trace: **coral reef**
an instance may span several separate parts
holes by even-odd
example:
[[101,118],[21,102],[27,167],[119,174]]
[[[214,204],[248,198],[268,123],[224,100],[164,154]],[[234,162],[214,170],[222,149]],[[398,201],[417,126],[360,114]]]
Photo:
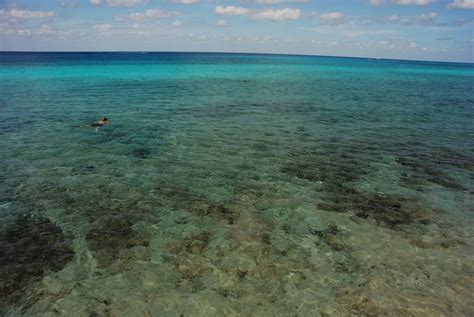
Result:
[[148,158],[151,154],[152,153],[150,149],[146,148],[137,148],[132,151],[132,154],[134,157],[143,159]]
[[308,158],[304,163],[290,163],[281,170],[287,174],[314,182],[320,182],[325,193],[324,201],[318,204],[318,208],[329,211],[340,212],[348,212],[353,211],[355,215],[361,218],[369,218],[374,219],[377,223],[391,228],[401,224],[407,224],[411,222],[418,221],[425,224],[429,221],[420,209],[416,208],[412,200],[405,197],[394,195],[384,195],[376,193],[361,193],[350,187],[351,183],[367,172],[368,165],[354,162],[350,155],[344,154],[330,161],[313,157]]
[[86,238],[89,248],[94,252],[100,266],[103,267],[108,265],[119,256],[119,252],[123,249],[128,249],[137,246],[148,246],[148,239],[136,233],[132,228],[133,224],[132,219],[129,215],[117,213],[111,213],[98,218],[96,221],[93,228],[87,233]]
[[60,228],[53,224],[49,219],[43,218],[36,218],[25,216],[20,216],[16,220],[5,227],[4,231],[0,233],[0,279],[1,283],[0,292],[0,308],[9,304],[17,302],[22,295],[25,287],[38,280],[49,271],[59,271],[73,258],[74,254],[69,245],[69,240],[65,238]]

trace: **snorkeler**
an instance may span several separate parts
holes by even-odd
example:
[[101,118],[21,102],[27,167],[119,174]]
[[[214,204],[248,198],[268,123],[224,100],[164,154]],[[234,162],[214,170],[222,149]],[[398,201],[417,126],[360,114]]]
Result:
[[82,128],[93,127],[97,128],[95,130],[96,132],[103,126],[108,124],[109,122],[108,118],[104,117],[99,120],[98,120],[92,124],[88,125],[77,125],[72,127],[75,128]]

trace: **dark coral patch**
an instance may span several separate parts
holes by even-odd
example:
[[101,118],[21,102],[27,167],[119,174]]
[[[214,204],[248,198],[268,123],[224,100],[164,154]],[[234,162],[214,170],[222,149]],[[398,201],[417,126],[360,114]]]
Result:
[[168,250],[175,254],[179,254],[185,251],[192,254],[197,254],[202,253],[209,243],[210,233],[206,231],[196,234],[183,240],[178,241],[174,241],[168,244]]
[[195,202],[189,204],[187,210],[192,213],[196,213],[202,215],[206,215],[215,218],[225,220],[231,225],[234,221],[235,217],[235,213],[230,209],[221,204],[208,203],[199,201]]
[[[310,155],[304,160],[290,163],[283,167],[282,172],[296,177],[314,182],[319,181],[325,193],[323,201],[317,205],[319,209],[335,212],[354,212],[358,217],[374,219],[379,224],[391,228],[398,225],[411,223],[417,221],[423,224],[429,223],[420,210],[413,207],[413,202],[406,198],[394,195],[382,195],[375,193],[360,193],[351,187],[351,183],[367,173],[371,169],[367,163],[359,163],[355,154],[333,154],[330,159]],[[436,174],[438,182],[442,182],[445,187],[456,187],[454,180],[450,179],[448,175],[441,172]],[[422,164],[418,164],[425,175],[424,180],[426,180],[426,174],[431,170],[431,176],[435,176],[433,171]]]
[[12,223],[8,225],[4,231],[0,233],[0,307],[17,302],[20,298],[24,290],[30,283],[40,279],[43,275],[49,271],[59,271],[72,259],[74,254],[70,247],[69,242],[64,236],[60,228],[53,224],[49,219],[43,218],[36,218],[21,216]]
[[417,150],[410,149],[398,156],[397,161],[409,170],[404,174],[402,179],[407,186],[414,187],[422,185],[428,181],[452,190],[466,190],[465,186],[453,177],[449,172],[457,169],[459,172],[470,173],[474,172],[474,159],[472,155],[463,153],[446,147],[440,147],[440,148]]
[[286,174],[311,181],[320,181],[325,182],[331,186],[336,186],[341,183],[344,183],[356,180],[360,176],[367,172],[367,166],[362,166],[358,159],[355,156],[343,153],[334,153],[330,154],[324,153],[313,153],[308,155],[303,155],[304,159],[300,159],[288,163],[282,168],[282,172],[286,173]]
[[407,224],[417,222],[428,225],[429,221],[421,210],[413,206],[413,202],[407,198],[394,195],[382,195],[375,193],[358,193],[354,191],[351,195],[347,195],[343,202],[339,201],[334,201],[317,205],[324,210],[342,212],[353,211],[357,217],[367,219],[373,219],[380,225],[392,228],[398,225]]
[[353,211],[357,217],[364,218],[374,219],[377,223],[391,228],[397,225],[408,224],[417,221],[423,224],[429,223],[424,214],[418,209],[413,206],[413,201],[405,197],[394,195],[382,195],[375,193],[360,193],[345,185],[333,183],[334,186],[327,186],[328,193],[326,201],[318,204],[318,207],[324,210],[336,212],[346,212]]
[[[419,161],[411,158],[401,157],[397,161],[403,166],[408,167],[411,171],[411,173],[404,173],[402,176],[402,181],[408,186],[415,187],[423,184],[427,181],[439,185],[448,189],[457,190],[465,190],[464,186],[460,184],[451,176],[443,170],[442,166],[433,163],[428,160]],[[456,167],[463,168],[464,165],[455,165]],[[468,163],[467,161],[463,163],[467,166],[466,169],[468,169]]]
[[292,163],[282,168],[282,172],[283,172],[289,175],[297,177],[301,179],[305,179],[311,181],[318,181],[322,178],[320,174],[317,170],[312,169],[310,164],[306,163]]
[[89,231],[86,237],[89,248],[93,251],[96,258],[98,260],[99,266],[103,267],[108,265],[117,258],[121,250],[130,248],[136,246],[148,246],[149,242],[146,238],[138,235],[132,228],[133,223],[130,217],[123,214],[116,213],[102,216],[95,223],[95,227]]
[[151,154],[151,150],[146,148],[137,148],[132,151],[132,154],[134,157],[143,159],[148,158]]
[[358,217],[375,219],[378,223],[382,223],[388,226],[392,227],[396,225],[409,223],[416,219],[416,215],[407,208],[402,208],[402,202],[406,199],[389,196],[383,196],[375,194],[367,197],[363,201],[356,204],[357,209],[356,214]]
[[81,175],[94,174],[96,173],[96,169],[95,166],[89,165],[82,165],[73,168],[71,173],[73,174],[71,175]]

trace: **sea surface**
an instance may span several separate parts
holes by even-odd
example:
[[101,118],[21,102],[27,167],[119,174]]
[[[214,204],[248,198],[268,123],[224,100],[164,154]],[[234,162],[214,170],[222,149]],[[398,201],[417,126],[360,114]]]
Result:
[[[474,64],[466,64],[304,56],[195,53],[0,53],[0,316],[465,316],[474,316]],[[92,127],[72,128],[76,125],[88,125],[105,116],[111,122],[97,131]]]

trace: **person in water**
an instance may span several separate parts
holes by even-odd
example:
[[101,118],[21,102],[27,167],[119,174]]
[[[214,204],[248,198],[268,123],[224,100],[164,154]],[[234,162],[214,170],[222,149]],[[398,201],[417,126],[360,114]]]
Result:
[[108,118],[104,117],[90,125],[77,125],[72,127],[75,128],[81,128],[94,127],[96,128],[96,132],[103,126],[108,124],[109,122]]

